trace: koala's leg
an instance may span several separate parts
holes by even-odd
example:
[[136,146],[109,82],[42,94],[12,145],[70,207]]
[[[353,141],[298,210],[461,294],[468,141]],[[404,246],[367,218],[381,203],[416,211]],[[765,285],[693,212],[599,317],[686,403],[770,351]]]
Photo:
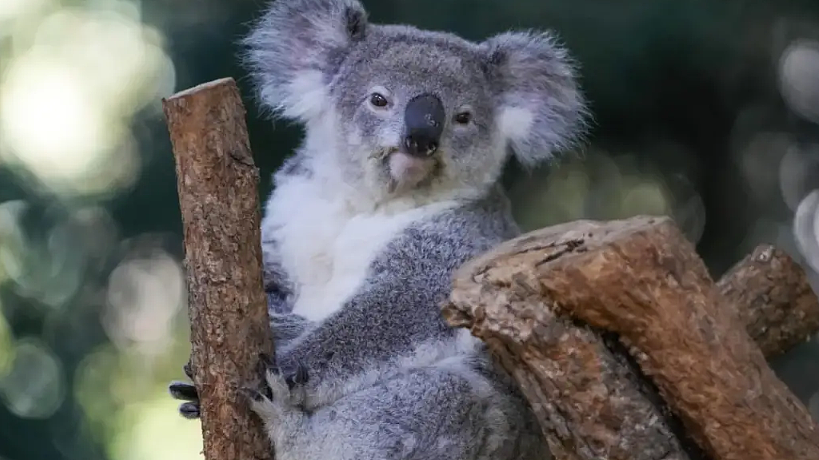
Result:
[[347,396],[331,405],[309,413],[304,412],[294,403],[299,396],[289,395],[287,383],[274,373],[268,373],[269,393],[256,398],[252,406],[264,422],[274,446],[276,460],[548,460],[538,426],[522,415],[526,409],[514,398],[497,391],[482,377],[468,372],[454,373],[438,368],[424,368],[411,371]]

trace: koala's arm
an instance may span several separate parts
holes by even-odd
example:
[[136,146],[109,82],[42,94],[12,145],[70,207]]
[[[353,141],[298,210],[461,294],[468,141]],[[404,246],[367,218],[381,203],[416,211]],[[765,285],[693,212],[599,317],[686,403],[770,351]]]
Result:
[[[432,340],[452,338],[454,333],[442,320],[439,304],[449,294],[451,271],[468,257],[450,249],[463,247],[463,243],[437,235],[418,234],[414,237],[401,240],[379,259],[389,266],[380,268],[378,260],[374,265],[374,274],[367,284],[332,316],[314,326],[311,330],[277,351],[276,361],[280,370],[292,385],[298,384],[303,387],[303,404],[309,409],[332,402],[344,394],[369,382],[373,383],[396,369],[389,359],[409,355],[419,346]],[[306,380],[296,379],[297,375],[306,376]]]
[[316,323],[292,312],[296,295],[294,282],[283,267],[279,255],[277,242],[270,235],[264,235],[262,243],[263,252],[264,282],[264,288],[266,293],[268,305],[268,312],[275,345],[277,349],[284,347],[307,331],[315,327]]
[[443,334],[444,325],[438,315],[436,298],[430,290],[430,285],[419,279],[405,281],[395,278],[377,281],[349,301],[335,314],[281,348],[277,348],[276,359],[278,366],[287,379],[291,379],[300,373],[307,376],[306,381],[296,382],[304,385],[304,405],[309,408],[323,405],[335,400],[351,389],[343,386],[348,383],[359,385],[353,377],[365,375],[375,381],[381,377],[381,366],[388,367],[390,357],[409,352],[437,329]]

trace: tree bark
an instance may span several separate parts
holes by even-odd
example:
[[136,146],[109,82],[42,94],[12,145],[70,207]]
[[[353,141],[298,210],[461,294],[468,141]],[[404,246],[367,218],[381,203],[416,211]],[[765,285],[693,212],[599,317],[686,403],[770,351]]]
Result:
[[238,390],[259,380],[256,370],[259,351],[273,352],[273,342],[263,287],[257,169],[252,158],[245,121],[245,111],[235,82],[229,78],[206,83],[162,100],[176,163],[177,184],[184,232],[185,260],[191,329],[193,379],[200,397],[205,460],[272,460],[272,448],[264,434],[261,422],[252,413]]
[[623,221],[603,222],[579,221],[535,231],[511,241],[464,265],[455,277],[451,299],[442,309],[450,325],[470,327],[475,336],[482,338],[516,380],[538,416],[553,454],[561,459],[619,459],[806,460],[819,458],[819,432],[804,407],[767,366],[760,348],[750,338],[733,305],[723,297],[691,245],[668,218],[639,217]]
[[734,310],[744,324],[748,333],[761,349],[767,359],[788,351],[800,343],[805,341],[819,329],[819,300],[810,285],[804,270],[784,252],[769,245],[761,245],[722,276],[717,285],[727,304],[733,306]]

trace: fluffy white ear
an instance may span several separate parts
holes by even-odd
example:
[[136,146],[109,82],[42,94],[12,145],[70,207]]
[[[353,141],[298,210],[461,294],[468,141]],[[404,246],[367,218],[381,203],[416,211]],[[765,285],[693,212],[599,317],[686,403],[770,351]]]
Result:
[[346,55],[367,33],[367,14],[358,0],[273,0],[262,17],[255,23],[250,33],[242,42],[245,46],[244,62],[249,69],[262,103],[276,115],[306,121],[320,113],[329,105],[328,84]]
[[571,147],[585,135],[587,110],[584,99],[577,85],[574,65],[567,52],[557,44],[551,35],[546,32],[522,32],[506,32],[487,39],[482,45],[486,52],[488,74],[495,90],[498,107],[497,118],[500,130],[507,138],[517,159],[525,166],[533,166],[552,157],[555,151]]

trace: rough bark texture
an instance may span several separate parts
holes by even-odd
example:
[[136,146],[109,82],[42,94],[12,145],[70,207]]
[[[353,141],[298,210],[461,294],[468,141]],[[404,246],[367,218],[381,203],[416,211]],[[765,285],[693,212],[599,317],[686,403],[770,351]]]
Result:
[[717,284],[723,296],[745,325],[748,333],[754,340],[767,358],[781,354],[804,342],[819,329],[819,301],[811,287],[803,269],[784,252],[768,245],[761,245],[750,254],[724,274]]
[[564,459],[627,459],[800,460],[819,459],[819,431],[802,405],[773,373],[732,307],[723,297],[691,245],[668,218],[639,217],[623,221],[605,222],[579,221],[532,232],[507,243],[465,265],[455,277],[453,294],[442,311],[451,325],[468,327],[488,344],[507,370],[513,374],[536,412],[555,456]]
[[185,259],[191,327],[193,379],[201,399],[201,417],[205,460],[272,460],[272,448],[264,435],[261,423],[250,411],[246,401],[237,390],[258,380],[256,373],[259,351],[274,351],[262,281],[260,234],[260,214],[258,202],[258,172],[252,159],[245,121],[245,113],[236,84],[232,79],[223,79],[201,85],[162,100],[176,161],[177,183],[184,231]]

